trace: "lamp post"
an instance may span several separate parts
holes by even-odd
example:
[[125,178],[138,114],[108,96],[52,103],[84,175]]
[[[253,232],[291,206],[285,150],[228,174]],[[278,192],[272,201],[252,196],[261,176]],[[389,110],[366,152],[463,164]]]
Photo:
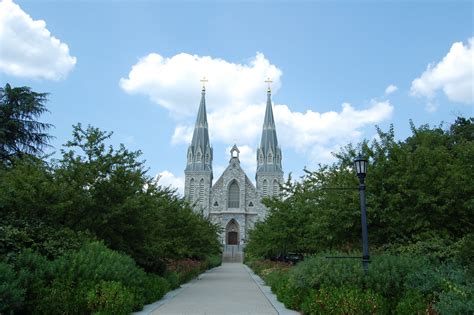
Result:
[[362,262],[364,271],[367,275],[368,269],[368,265],[370,260],[368,242],[368,235],[366,215],[366,208],[365,185],[365,178],[367,171],[367,167],[368,161],[359,155],[354,161],[354,167],[357,175],[359,179],[359,191],[361,211],[362,238],[363,248],[363,253]]

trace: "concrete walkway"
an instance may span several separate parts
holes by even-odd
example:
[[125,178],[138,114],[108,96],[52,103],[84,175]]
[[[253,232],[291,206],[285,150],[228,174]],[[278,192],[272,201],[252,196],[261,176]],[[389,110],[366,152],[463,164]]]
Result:
[[275,297],[270,291],[268,287],[262,286],[262,281],[247,267],[240,263],[225,263],[221,266],[213,269],[201,275],[196,279],[185,285],[181,288],[171,292],[161,300],[154,304],[147,306],[140,314],[164,315],[183,314],[209,315],[244,314],[270,315],[283,314],[297,314],[299,313],[287,310]]

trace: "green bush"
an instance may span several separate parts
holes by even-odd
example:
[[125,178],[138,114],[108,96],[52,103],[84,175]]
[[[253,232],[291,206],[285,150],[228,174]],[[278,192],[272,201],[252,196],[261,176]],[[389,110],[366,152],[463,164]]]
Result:
[[415,314],[419,315],[426,314],[428,309],[429,304],[420,292],[413,290],[408,290],[404,295],[399,301],[395,309],[395,314],[400,315],[411,314]]
[[56,278],[45,287],[36,292],[37,298],[32,304],[30,308],[33,314],[85,314],[90,313],[87,303],[87,293],[94,287],[94,283],[90,281],[76,282],[70,279],[60,278]]
[[24,288],[26,299],[20,309],[28,313],[41,314],[83,314],[96,312],[102,314],[116,314],[118,309],[129,310],[140,310],[145,302],[149,303],[160,299],[169,289],[169,284],[165,279],[153,274],[148,274],[138,267],[130,257],[111,250],[101,243],[94,242],[85,245],[79,250],[72,250],[53,261],[49,261],[43,256],[28,250],[11,257],[10,261],[19,275],[17,277],[20,287]]
[[437,311],[442,314],[452,314],[467,315],[474,314],[474,288],[471,284],[471,286],[458,286],[448,291],[443,291],[439,296],[439,300],[434,304],[433,308]]
[[222,256],[220,255],[210,255],[206,257],[207,267],[209,269],[220,266],[222,262]]
[[87,302],[88,310],[93,314],[102,315],[129,314],[133,311],[135,304],[135,297],[132,291],[126,287],[121,282],[111,281],[102,281],[94,286],[95,287],[87,292]]
[[381,294],[394,303],[402,296],[405,291],[405,286],[407,278],[413,273],[421,270],[430,268],[430,262],[425,258],[413,256],[398,256],[386,254],[374,256],[369,268],[369,273],[365,280],[367,287],[372,290]]
[[138,267],[133,259],[128,256],[109,249],[100,242],[95,242],[84,245],[79,251],[70,251],[53,262],[54,273],[65,279],[69,279],[74,282],[91,281],[97,283],[102,280],[109,281],[116,281],[121,282],[128,287],[140,287],[145,282],[146,274],[142,269]]
[[9,261],[18,273],[18,279],[21,283],[21,287],[25,290],[25,301],[23,304],[22,309],[27,310],[29,314],[34,312],[38,300],[43,293],[42,292],[44,289],[54,277],[52,269],[52,262],[47,260],[46,258],[30,250],[25,250],[18,254],[10,257]]
[[[360,260],[338,259],[327,259],[326,256],[348,256],[354,254],[332,253],[317,255],[306,259],[290,269],[271,261],[250,261],[249,265],[262,277],[285,306],[312,314],[323,314],[327,312],[364,314],[364,312],[377,314],[387,312],[398,314],[418,314],[437,311],[443,314],[467,314],[474,309],[473,283],[467,271],[458,264],[454,263],[435,264],[432,259],[425,257],[386,254],[374,255],[367,275],[364,275]],[[373,307],[369,309],[362,308],[365,301]]]
[[171,289],[175,289],[179,288],[180,284],[179,276],[177,272],[170,272],[165,275],[165,278],[169,284]]
[[271,286],[272,292],[276,294],[279,301],[283,303],[287,308],[298,309],[300,305],[306,296],[308,290],[299,288],[293,285],[293,283],[289,281],[289,275],[288,270],[282,269],[275,269],[269,273],[265,278],[266,283]]
[[364,291],[360,289],[351,287],[322,287],[317,290],[311,290],[302,304],[300,309],[306,314],[358,314],[362,315],[371,314],[386,314],[388,310],[384,299],[381,295],[370,290]]
[[20,308],[24,301],[25,297],[25,291],[22,287],[17,275],[13,268],[7,264],[0,262],[0,315],[4,312],[11,312],[16,310]]
[[149,303],[154,302],[162,298],[170,289],[171,285],[166,279],[154,274],[148,274],[145,283],[144,287],[144,291],[145,303]]
[[307,258],[290,270],[290,281],[298,288],[309,288],[318,289],[322,287],[336,286],[334,287],[344,286],[363,287],[364,275],[360,261],[353,259],[335,259],[325,258],[328,256],[347,256],[347,254],[335,253],[327,253]]

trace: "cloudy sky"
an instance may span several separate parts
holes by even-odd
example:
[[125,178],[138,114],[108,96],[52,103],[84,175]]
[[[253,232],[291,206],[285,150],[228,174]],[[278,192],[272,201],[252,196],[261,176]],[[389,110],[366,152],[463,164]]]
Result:
[[55,125],[51,132],[56,138],[51,142],[56,152],[71,137],[72,125],[78,122],[114,132],[113,144],[124,143],[130,150],[141,150],[151,177],[161,173],[161,183],[182,189],[186,154],[200,98],[202,76],[207,78],[207,106],[211,141],[214,148],[214,178],[218,178],[228,162],[230,148],[235,142],[240,148],[242,165],[252,180],[255,172],[255,155],[263,121],[267,77],[272,79],[274,111],[285,173],[291,172],[298,178],[304,167],[315,168],[321,163],[331,163],[333,153],[345,144],[375,137],[375,124],[385,129],[394,124],[397,137],[403,139],[410,134],[409,118],[417,125],[427,123],[437,126],[441,121],[452,123],[458,115],[474,116],[473,5],[471,1],[277,1],[218,2],[214,1],[19,1],[2,0],[0,4],[0,83],[15,86],[29,86],[36,92],[50,92],[48,107],[51,112],[42,119]]

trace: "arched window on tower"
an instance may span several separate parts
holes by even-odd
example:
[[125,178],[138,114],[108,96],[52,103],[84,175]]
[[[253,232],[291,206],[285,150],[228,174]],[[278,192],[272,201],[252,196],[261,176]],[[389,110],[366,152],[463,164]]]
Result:
[[259,164],[263,164],[264,160],[263,153],[260,152],[259,157]]
[[191,149],[188,153],[188,159],[187,157],[188,163],[189,164],[193,163],[192,162],[192,154]]
[[190,182],[189,191],[189,200],[192,201],[193,201],[195,192],[195,182],[194,178],[191,178]]
[[271,152],[269,154],[268,152],[268,157],[267,162],[268,164],[272,164],[273,162],[273,156]]
[[200,180],[199,189],[199,202],[202,203],[203,203],[204,199],[204,179],[202,179]]
[[268,183],[266,179],[264,179],[262,185],[263,196],[268,196]]
[[201,152],[197,152],[196,157],[196,162],[201,162],[201,156],[202,158]]
[[209,153],[206,153],[205,158],[205,163],[209,163]]
[[277,180],[274,180],[273,183],[273,196],[277,196],[279,191],[279,185]]
[[229,187],[228,196],[228,208],[239,208],[240,206],[240,190],[237,181],[233,180]]

